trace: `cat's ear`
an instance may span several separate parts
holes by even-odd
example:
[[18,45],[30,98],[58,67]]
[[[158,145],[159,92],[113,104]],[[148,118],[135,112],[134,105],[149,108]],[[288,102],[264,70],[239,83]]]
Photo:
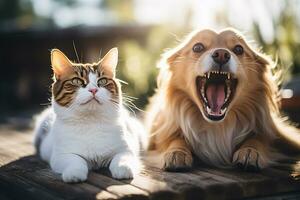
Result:
[[118,48],[114,47],[116,48],[113,48],[101,59],[100,64],[100,70],[103,70],[104,74],[105,74],[111,77],[115,77],[115,73],[118,62]]
[[72,63],[67,57],[64,53],[57,49],[53,49],[51,52],[51,63],[54,74],[57,79],[58,79],[64,75],[69,73],[69,72],[73,70]]

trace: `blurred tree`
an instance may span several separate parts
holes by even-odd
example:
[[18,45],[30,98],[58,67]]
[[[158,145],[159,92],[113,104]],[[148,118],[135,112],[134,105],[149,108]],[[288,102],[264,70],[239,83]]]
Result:
[[78,4],[78,0],[53,0],[53,1],[65,6],[72,7],[70,6],[74,6]]
[[102,0],[100,6],[101,4],[101,7],[109,9],[113,11],[115,16],[117,17],[117,21],[120,23],[130,23],[134,22],[134,0]]
[[33,8],[33,1],[31,0],[4,0],[0,1],[0,28],[9,30],[16,29],[23,29],[30,28],[35,27],[33,28],[49,27],[54,26],[54,23],[52,18],[48,17],[43,17],[36,14]]
[[264,51],[271,55],[278,57],[278,63],[282,69],[287,71],[283,79],[287,80],[291,77],[291,73],[295,75],[300,73],[300,38],[299,34],[300,30],[299,21],[294,5],[289,2],[290,1],[285,1],[282,8],[279,13],[278,18],[273,18],[273,26],[275,35],[273,40],[270,44],[263,39],[261,30],[259,27],[257,22],[253,22],[253,33],[255,38],[259,45],[263,47]]
[[13,19],[21,15],[21,10],[19,0],[11,0],[9,1],[0,1],[0,20],[1,22],[6,20]]

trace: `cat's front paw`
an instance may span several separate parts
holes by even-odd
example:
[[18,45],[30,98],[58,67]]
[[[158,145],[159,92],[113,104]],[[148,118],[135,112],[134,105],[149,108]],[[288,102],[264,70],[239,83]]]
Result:
[[254,148],[250,147],[244,147],[240,149],[239,149],[234,153],[233,158],[233,164],[242,169],[246,171],[259,171],[260,169],[265,168],[267,164],[266,164],[265,160],[266,160],[265,156],[260,152]]
[[82,168],[74,166],[69,166],[71,167],[68,167],[63,171],[62,176],[63,181],[69,183],[82,182],[86,180],[88,175],[88,170],[86,168]]
[[134,172],[134,170],[128,165],[130,164],[127,164],[123,163],[123,164],[116,166],[110,166],[110,171],[112,175],[113,178],[118,179],[129,179],[133,178]]
[[192,166],[193,160],[191,152],[179,149],[175,149],[171,151],[165,153],[164,158],[164,164],[163,169],[167,171],[184,171],[189,170]]

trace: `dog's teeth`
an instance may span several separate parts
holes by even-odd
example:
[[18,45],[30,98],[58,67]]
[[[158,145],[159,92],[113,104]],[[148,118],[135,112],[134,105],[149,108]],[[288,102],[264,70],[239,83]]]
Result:
[[202,86],[201,89],[201,94],[203,98],[206,103],[208,102],[205,96],[204,86]]
[[225,101],[225,102],[229,99],[231,92],[231,91],[228,86],[227,91],[227,95]]
[[230,79],[230,73],[227,73],[227,79]]
[[225,109],[221,109],[221,115],[223,115],[227,109],[228,108],[223,108]]
[[210,73],[212,72],[208,72],[208,80],[210,77]]
[[211,109],[207,106],[206,108],[208,113],[211,113]]

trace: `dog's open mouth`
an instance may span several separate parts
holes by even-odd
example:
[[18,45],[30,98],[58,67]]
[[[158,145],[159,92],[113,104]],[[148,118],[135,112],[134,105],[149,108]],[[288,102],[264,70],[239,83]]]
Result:
[[202,102],[205,115],[211,120],[216,121],[222,120],[225,116],[227,109],[231,102],[234,96],[238,81],[234,76],[234,75],[228,72],[211,71],[204,74],[204,76],[198,76],[196,79],[197,92]]

